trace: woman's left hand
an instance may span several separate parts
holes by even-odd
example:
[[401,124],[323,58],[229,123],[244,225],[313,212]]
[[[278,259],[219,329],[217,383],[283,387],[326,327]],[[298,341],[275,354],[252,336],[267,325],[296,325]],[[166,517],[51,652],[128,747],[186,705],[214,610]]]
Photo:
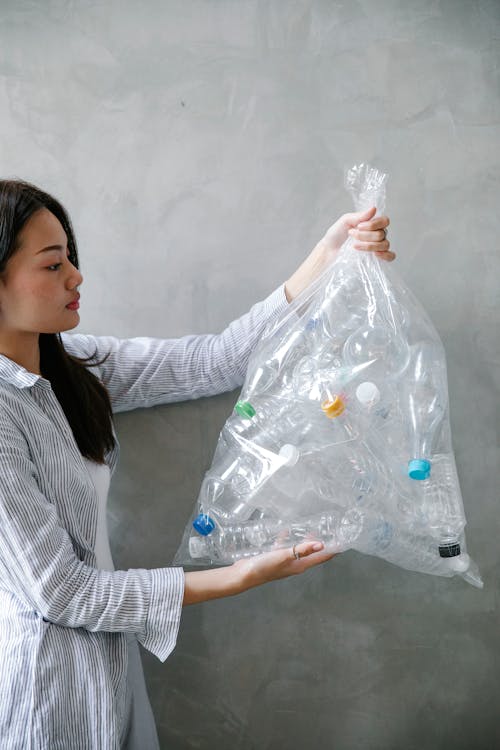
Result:
[[289,303],[314,281],[335,258],[342,246],[348,238],[352,238],[354,248],[363,251],[374,252],[377,257],[387,261],[392,261],[396,256],[390,249],[390,243],[387,237],[387,228],[390,223],[389,218],[384,215],[374,218],[377,209],[373,207],[365,211],[344,214],[328,229],[324,236],[297,270],[285,284],[285,293]]
[[240,581],[240,590],[245,590],[272,581],[300,574],[335,557],[339,553],[330,548],[326,548],[323,542],[311,540],[298,543],[292,548],[277,549],[254,556],[240,559],[231,566],[234,573]]

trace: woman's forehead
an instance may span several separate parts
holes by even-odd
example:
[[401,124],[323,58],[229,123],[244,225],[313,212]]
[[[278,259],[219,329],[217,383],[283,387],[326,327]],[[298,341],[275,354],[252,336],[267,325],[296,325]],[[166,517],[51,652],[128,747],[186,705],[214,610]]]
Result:
[[41,208],[32,215],[23,227],[18,237],[19,244],[19,248],[29,248],[33,250],[41,249],[45,246],[59,244],[65,246],[67,241],[67,236],[60,222],[54,214],[45,208]]

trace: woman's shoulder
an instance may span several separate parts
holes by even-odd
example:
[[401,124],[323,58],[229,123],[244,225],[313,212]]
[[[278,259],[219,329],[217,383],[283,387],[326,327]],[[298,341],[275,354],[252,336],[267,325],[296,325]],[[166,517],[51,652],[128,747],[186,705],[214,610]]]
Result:
[[98,346],[98,338],[94,335],[78,333],[64,332],[60,334],[61,340],[66,351],[74,356],[83,357],[91,356]]
[[61,334],[61,339],[64,349],[68,354],[78,358],[89,360],[86,366],[95,369],[95,374],[99,375],[100,371],[99,366],[102,362],[106,360],[112,348],[112,337],[96,336],[90,334],[72,333],[65,332]]

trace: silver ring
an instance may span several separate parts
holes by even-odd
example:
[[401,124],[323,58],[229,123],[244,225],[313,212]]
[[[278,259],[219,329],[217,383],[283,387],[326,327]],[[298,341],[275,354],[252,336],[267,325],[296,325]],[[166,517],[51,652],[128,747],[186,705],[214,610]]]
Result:
[[385,228],[383,229],[384,235],[384,240],[388,239],[387,238],[388,231],[387,228]]
[[299,554],[296,550],[296,545],[293,545],[292,551],[293,553],[294,558],[298,560],[299,558],[300,560],[300,552]]

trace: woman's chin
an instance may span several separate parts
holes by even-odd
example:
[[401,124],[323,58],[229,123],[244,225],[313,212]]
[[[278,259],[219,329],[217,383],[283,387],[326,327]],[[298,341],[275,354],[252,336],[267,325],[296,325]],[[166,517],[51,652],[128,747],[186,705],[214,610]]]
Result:
[[80,321],[80,317],[77,312],[74,316],[73,321],[67,321],[63,324],[59,325],[57,328],[55,327],[46,330],[40,331],[40,333],[57,334],[74,329],[79,325]]

